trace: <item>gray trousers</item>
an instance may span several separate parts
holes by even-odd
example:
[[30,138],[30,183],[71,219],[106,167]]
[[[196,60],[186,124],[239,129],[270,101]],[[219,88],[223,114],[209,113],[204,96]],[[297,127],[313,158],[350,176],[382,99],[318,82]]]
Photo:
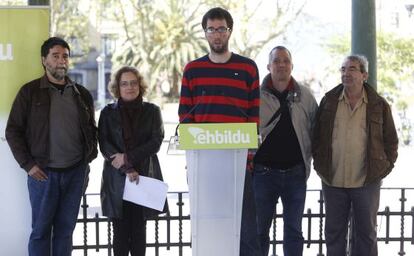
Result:
[[327,256],[346,256],[347,244],[348,223],[352,216],[353,219],[352,232],[352,237],[351,256],[378,256],[377,241],[377,234],[376,230],[377,224],[377,215],[379,204],[381,180],[363,187],[357,188],[339,188],[329,186],[323,183],[322,186],[325,202],[326,219],[325,220],[325,235],[327,250]]

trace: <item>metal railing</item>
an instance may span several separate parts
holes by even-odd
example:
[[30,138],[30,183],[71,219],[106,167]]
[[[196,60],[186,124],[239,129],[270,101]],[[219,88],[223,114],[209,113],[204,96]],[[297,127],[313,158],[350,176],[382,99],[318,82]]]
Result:
[[[394,255],[413,255],[407,253],[407,249],[414,252],[414,188],[381,188],[380,210],[378,214],[378,244],[391,244],[397,248]],[[185,255],[190,255],[191,247],[190,221],[188,192],[169,192],[168,199],[171,213],[148,220],[147,225],[147,253],[152,249],[154,255],[165,255],[164,251],[174,251],[174,255],[180,256]],[[99,194],[88,194],[83,197],[80,214],[74,234],[81,233],[83,240],[79,242],[74,241],[73,251],[82,251],[85,256],[91,251],[104,252],[108,255],[112,255],[112,226],[109,220],[99,214],[99,209],[94,212],[88,204],[91,197],[99,198]],[[324,224],[324,202],[321,190],[307,190],[306,210],[303,216],[303,233],[306,250],[305,255],[314,255],[321,256],[325,255]],[[283,232],[282,207],[276,207],[271,232],[271,245],[270,252],[276,256],[276,250],[281,251],[283,240]]]

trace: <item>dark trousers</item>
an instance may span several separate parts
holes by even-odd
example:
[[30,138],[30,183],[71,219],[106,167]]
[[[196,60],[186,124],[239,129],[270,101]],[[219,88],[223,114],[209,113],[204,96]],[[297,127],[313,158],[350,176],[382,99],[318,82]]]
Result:
[[70,256],[72,251],[72,234],[75,227],[84,185],[86,170],[86,165],[82,164],[64,172],[56,172],[50,171],[47,167],[44,171],[48,177],[46,181],[38,181],[29,176],[27,181],[32,212],[32,231],[30,236],[28,248],[30,256]]
[[255,208],[254,193],[252,183],[252,174],[246,171],[243,197],[242,216],[241,224],[240,243],[240,256],[260,256],[260,247],[257,232],[256,212]]
[[256,202],[257,219],[258,227],[257,231],[260,243],[262,256],[267,256],[269,252],[270,240],[269,233],[276,205],[280,196],[283,206],[283,220],[284,224],[283,231],[283,250],[285,256],[301,256],[303,252],[303,245],[304,239],[302,235],[302,219],[306,195],[306,171],[303,164],[298,165],[287,170],[281,170],[273,168],[269,168],[259,164],[255,164],[254,177],[253,176],[254,191]]
[[346,240],[351,209],[352,208],[353,228],[352,237],[351,256],[378,256],[377,243],[377,235],[376,231],[377,223],[377,215],[379,204],[381,182],[376,182],[360,188],[342,188],[332,187],[322,183],[322,187],[325,201],[326,216],[325,223],[325,232],[327,251],[327,256],[346,256]]
[[123,218],[112,218],[113,226],[113,246],[114,256],[128,256],[130,252],[132,256],[145,256],[146,246],[146,222],[144,218],[143,211],[143,207],[132,203],[127,201],[123,201]]

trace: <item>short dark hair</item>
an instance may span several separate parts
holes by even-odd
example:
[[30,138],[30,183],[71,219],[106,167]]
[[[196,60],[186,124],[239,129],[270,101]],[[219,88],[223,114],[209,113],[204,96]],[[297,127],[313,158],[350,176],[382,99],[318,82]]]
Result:
[[43,42],[42,46],[41,47],[41,56],[46,58],[48,54],[50,49],[57,45],[59,45],[69,50],[69,57],[70,55],[70,48],[68,43],[63,39],[59,37],[50,37],[50,38]]
[[269,63],[273,62],[272,61],[272,55],[274,51],[279,50],[283,50],[287,52],[290,58],[290,61],[292,61],[292,56],[289,50],[284,46],[279,45],[279,46],[274,47],[269,53]]
[[205,31],[206,28],[208,19],[212,20],[216,19],[221,20],[225,20],[227,24],[228,28],[233,29],[233,19],[230,13],[226,10],[220,7],[216,7],[211,9],[206,13],[205,13],[202,19],[202,26]]

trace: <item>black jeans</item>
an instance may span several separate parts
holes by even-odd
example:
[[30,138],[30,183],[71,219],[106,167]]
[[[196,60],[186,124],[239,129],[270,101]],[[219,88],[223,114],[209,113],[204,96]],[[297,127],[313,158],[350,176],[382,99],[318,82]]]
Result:
[[143,207],[132,203],[127,201],[123,201],[123,218],[112,218],[114,235],[113,240],[113,246],[114,256],[128,256],[130,252],[132,256],[145,256],[146,246],[146,222],[144,218],[143,211]]

